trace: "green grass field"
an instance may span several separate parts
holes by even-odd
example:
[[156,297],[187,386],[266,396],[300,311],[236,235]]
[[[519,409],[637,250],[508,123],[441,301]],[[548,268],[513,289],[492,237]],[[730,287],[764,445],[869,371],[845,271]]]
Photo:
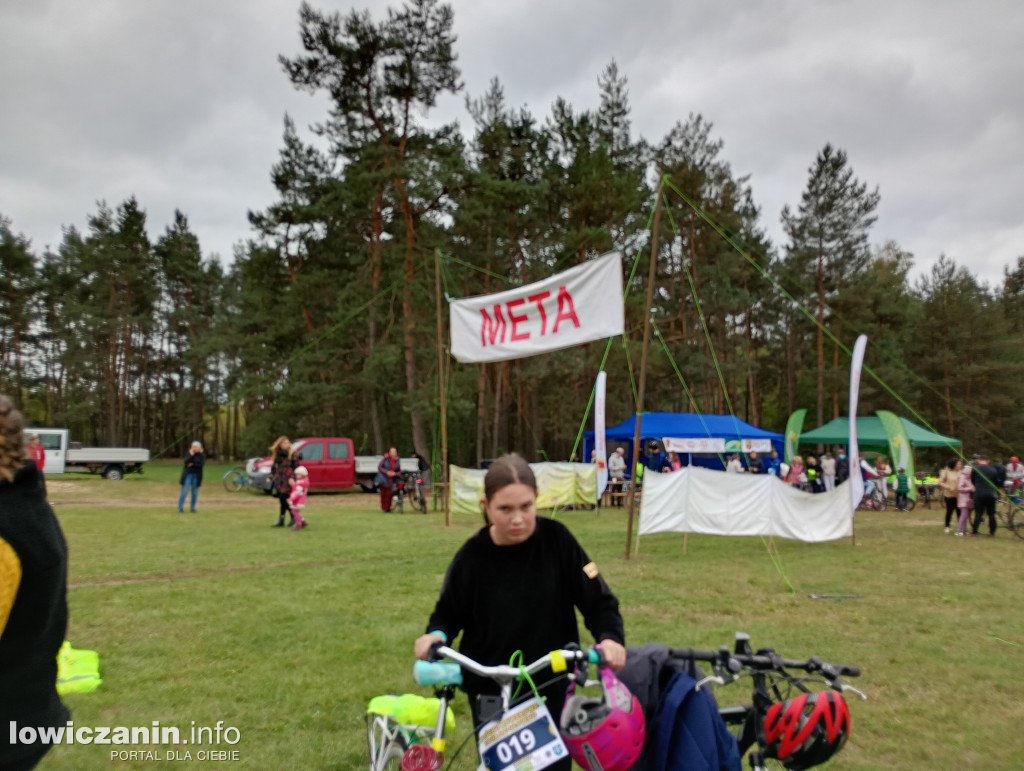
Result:
[[[307,531],[272,529],[278,502],[261,494],[224,492],[218,480],[227,467],[209,467],[196,515],[176,513],[178,466],[154,464],[118,483],[75,475],[49,478],[50,495],[69,541],[70,640],[75,647],[99,650],[104,683],[95,693],[67,696],[77,726],[178,726],[186,738],[190,727],[222,724],[238,729],[237,762],[176,762],[173,768],[354,769],[365,767],[364,705],[376,693],[425,692],[412,682],[412,641],[422,632],[450,558],[478,523],[465,517],[446,530],[442,513],[382,515],[375,498],[360,493],[310,496]],[[944,536],[939,510],[858,514],[857,541],[810,545],[775,539],[783,571],[797,591],[791,592],[759,540],[690,536],[686,556],[680,534],[644,537],[638,558],[626,560],[624,510],[560,513],[620,597],[629,643],[654,642],[708,648],[730,643],[736,629],[794,659],[817,654],[828,660],[861,665],[864,674],[856,684],[870,696],[868,702],[851,701],[853,736],[832,769],[1024,769],[1024,671],[1024,570],[1024,542],[1002,531],[996,539]],[[50,752],[40,769],[154,768],[154,762],[110,760],[111,746],[60,746]],[[458,737],[467,736],[468,710],[463,696],[457,703]],[[718,693],[722,701],[750,699],[738,684]],[[814,600],[809,593],[854,594],[854,599]],[[471,769],[469,747],[455,767]]]

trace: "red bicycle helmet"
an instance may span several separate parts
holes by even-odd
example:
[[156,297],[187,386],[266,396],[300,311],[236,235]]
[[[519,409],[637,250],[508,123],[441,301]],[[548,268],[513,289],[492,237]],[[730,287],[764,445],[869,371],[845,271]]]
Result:
[[768,710],[765,720],[766,756],[781,760],[790,771],[801,771],[823,763],[842,748],[850,734],[851,718],[848,707],[842,694],[832,691],[821,691],[816,693],[805,693],[795,698],[774,704]]
[[602,665],[600,671],[602,694],[600,698],[574,694],[575,682],[570,684],[560,720],[561,735],[572,758],[586,771],[626,771],[638,760],[644,745],[646,728],[644,713],[639,701],[613,673],[609,667]]

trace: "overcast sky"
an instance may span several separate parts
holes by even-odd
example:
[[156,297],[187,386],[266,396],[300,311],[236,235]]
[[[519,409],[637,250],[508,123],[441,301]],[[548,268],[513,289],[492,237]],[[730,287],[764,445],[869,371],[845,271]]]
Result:
[[[510,105],[525,105],[542,120],[558,95],[582,110],[598,106],[597,76],[613,58],[629,81],[633,131],[655,143],[692,111],[712,122],[735,174],[749,174],[764,226],[776,243],[783,241],[778,217],[784,204],[797,205],[815,156],[828,141],[846,151],[857,178],[880,189],[881,203],[872,241],[894,240],[915,255],[918,274],[944,253],[992,283],[1024,249],[1024,7],[1015,0],[691,0],[515,0],[454,0],[457,49],[466,90],[429,117],[471,123],[463,108],[464,95],[480,96],[493,76],[501,79]],[[297,0],[2,0],[0,10],[0,212],[40,250],[59,245],[63,226],[84,228],[100,199],[114,206],[134,194],[147,212],[151,239],[161,236],[177,207],[187,215],[205,253],[230,258],[234,244],[250,236],[245,212],[265,207],[275,199],[268,172],[278,157],[285,113],[302,128],[325,117],[327,101],[291,89],[276,58],[299,53]],[[368,0],[353,5],[327,0],[312,5],[330,10],[368,9],[379,20],[388,3]]]

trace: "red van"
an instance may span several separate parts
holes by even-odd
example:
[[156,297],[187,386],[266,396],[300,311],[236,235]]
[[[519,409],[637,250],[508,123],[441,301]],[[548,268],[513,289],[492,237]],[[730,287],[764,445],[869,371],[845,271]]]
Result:
[[[337,490],[351,487],[356,483],[354,446],[351,439],[340,437],[299,438],[292,443],[296,456],[309,473],[310,490],[314,491]],[[269,492],[270,486],[270,472],[274,461],[270,456],[250,461],[249,475],[253,486]]]

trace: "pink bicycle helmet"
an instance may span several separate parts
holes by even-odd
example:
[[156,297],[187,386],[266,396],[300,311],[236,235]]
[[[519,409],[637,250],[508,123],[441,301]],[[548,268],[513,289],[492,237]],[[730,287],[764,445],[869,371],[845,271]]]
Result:
[[841,749],[849,736],[851,724],[851,715],[842,694],[832,691],[821,691],[816,693],[805,693],[795,698],[774,704],[768,710],[765,721],[766,756],[781,760],[790,771],[801,771],[823,763]]
[[570,684],[560,720],[561,735],[572,758],[587,771],[626,771],[638,760],[644,745],[646,728],[644,714],[639,701],[613,673],[609,667],[602,665],[599,669],[603,694],[598,698],[575,693],[575,683]]

